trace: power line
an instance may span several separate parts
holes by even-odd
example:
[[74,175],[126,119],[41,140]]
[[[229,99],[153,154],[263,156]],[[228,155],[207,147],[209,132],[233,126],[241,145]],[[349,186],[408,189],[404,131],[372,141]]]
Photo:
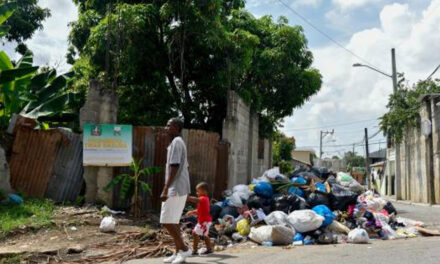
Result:
[[378,130],[377,132],[372,135],[367,138],[370,139],[371,139],[378,135],[381,131],[382,130]]
[[440,68],[440,65],[438,65],[435,69],[428,77],[428,78],[425,79],[425,81],[429,80]]
[[[364,144],[362,143],[354,143],[350,144],[346,144],[334,145],[329,145],[325,147],[352,147],[353,145],[358,146],[364,146]],[[298,146],[296,147],[297,149],[302,148],[319,148],[319,146]],[[370,142],[369,145],[374,145],[386,143],[386,141],[379,141],[375,142]]]
[[312,130],[325,128],[334,127],[347,126],[353,124],[365,122],[371,121],[375,121],[379,119],[377,118],[374,119],[362,120],[345,123],[333,124],[326,125],[318,127],[299,128],[297,129],[286,129],[283,131],[295,131]]
[[306,23],[318,32],[334,43],[338,46],[343,49],[349,53],[353,56],[375,68],[378,68],[371,63],[347,48],[334,39],[329,35],[323,31],[321,30],[307,19],[287,4],[281,0],[277,0],[288,9],[298,16],[300,18]]

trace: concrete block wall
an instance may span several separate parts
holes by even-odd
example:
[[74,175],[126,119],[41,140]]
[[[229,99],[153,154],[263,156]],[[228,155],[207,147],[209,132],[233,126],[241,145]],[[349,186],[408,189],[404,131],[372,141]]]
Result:
[[430,120],[432,124],[432,130],[431,135],[424,135],[420,127],[406,131],[404,138],[400,146],[400,164],[401,166],[400,175],[396,175],[396,179],[400,184],[399,192],[401,196],[401,199],[416,202],[438,204],[440,203],[440,108],[437,104],[440,102],[440,98],[436,97],[432,97],[425,100],[419,112],[421,120]]
[[440,204],[440,98],[433,98],[431,101],[432,124],[432,128],[433,134],[432,133],[433,147],[433,163],[434,193],[433,197],[436,204]]
[[[83,127],[84,123],[90,123],[113,124],[117,123],[117,119],[118,99],[116,94],[110,90],[105,89],[99,81],[90,81],[89,89],[86,101],[80,112],[80,120],[81,130]],[[102,189],[113,179],[113,168],[107,167],[84,167],[84,179],[86,183],[86,190],[85,199],[87,203],[93,203],[98,201],[102,201],[110,205],[112,204],[112,192],[106,192]]]
[[258,161],[258,154],[259,126],[258,115],[252,112],[249,106],[242,100],[238,94],[233,91],[228,91],[228,98],[227,115],[223,123],[222,138],[230,143],[229,153],[228,172],[229,176],[228,185],[229,189],[237,184],[246,183],[252,178],[261,176],[262,173],[269,168],[271,159],[270,147],[265,148],[265,160]]

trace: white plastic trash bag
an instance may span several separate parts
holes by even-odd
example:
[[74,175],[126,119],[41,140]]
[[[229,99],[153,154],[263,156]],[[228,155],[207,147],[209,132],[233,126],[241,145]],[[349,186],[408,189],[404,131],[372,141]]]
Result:
[[269,179],[275,179],[280,173],[279,167],[275,167],[273,168],[268,170],[264,172],[263,177],[267,177]]
[[282,226],[276,225],[278,226],[262,226],[258,228],[252,227],[249,236],[250,239],[255,242],[261,244],[264,242],[271,242],[276,245],[287,245],[292,243],[292,240],[295,234],[295,231],[288,227]]
[[111,232],[115,232],[116,222],[116,220],[111,216],[107,216],[102,219],[100,226],[100,231],[106,233]]
[[296,232],[303,233],[309,232],[318,229],[322,224],[325,219],[323,216],[319,215],[315,212],[312,210],[299,210],[292,212],[287,218],[288,224],[294,228]]
[[356,228],[351,231],[350,232],[348,235],[348,242],[350,243],[361,244],[365,244],[369,242],[369,237],[367,232],[366,231],[366,230],[360,228]]
[[266,216],[266,217],[264,220],[267,225],[280,225],[284,226],[287,225],[287,214],[282,211],[275,211]]
[[350,231],[350,229],[346,226],[341,223],[334,220],[328,227],[327,225],[327,230],[332,231],[338,233],[342,233],[348,235]]
[[233,192],[248,193],[249,193],[249,189],[248,185],[240,184],[235,186],[234,186],[232,190]]
[[250,214],[251,222],[251,226],[257,225],[258,224],[263,221],[266,217],[266,215],[262,209],[261,208],[256,210],[251,210],[252,213]]
[[337,174],[337,178],[336,179],[339,184],[345,187],[349,187],[349,186],[355,179],[350,175],[346,173],[342,172],[338,172]]
[[235,207],[240,208],[243,206],[242,198],[238,192],[234,192],[232,195],[227,198],[228,202],[228,205],[231,206]]

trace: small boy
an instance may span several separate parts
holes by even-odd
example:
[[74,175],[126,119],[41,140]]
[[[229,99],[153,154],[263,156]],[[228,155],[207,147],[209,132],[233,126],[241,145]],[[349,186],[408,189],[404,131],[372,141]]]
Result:
[[209,230],[212,223],[212,218],[210,214],[210,202],[208,196],[208,184],[205,182],[200,182],[196,187],[197,197],[192,196],[188,196],[188,201],[197,204],[197,209],[187,213],[187,216],[196,215],[198,222],[194,229],[192,233],[194,238],[193,254],[197,252],[200,239],[199,237],[203,237],[206,244],[207,250],[204,254],[209,254],[213,252],[209,235]]

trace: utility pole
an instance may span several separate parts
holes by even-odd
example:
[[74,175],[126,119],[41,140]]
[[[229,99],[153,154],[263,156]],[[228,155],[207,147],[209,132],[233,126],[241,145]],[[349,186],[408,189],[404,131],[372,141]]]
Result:
[[[401,198],[401,173],[400,152],[400,144],[396,142],[395,143],[395,183],[394,181],[396,200],[402,199]],[[395,49],[393,47],[391,51],[392,59],[392,69],[393,91],[395,95],[396,95],[398,91],[397,76],[396,63],[395,53]],[[389,176],[391,180],[391,176],[389,175]],[[390,194],[388,195],[391,195],[391,191]]]
[[319,158],[321,161],[323,153],[322,147],[323,149],[323,141],[322,141],[325,136],[330,134],[333,135],[334,133],[334,129],[331,131],[320,131],[320,149]]
[[371,188],[371,182],[369,168],[369,152],[368,135],[368,130],[369,129],[365,128],[365,147],[366,155],[365,162],[366,172],[366,176],[367,186],[370,191]]

